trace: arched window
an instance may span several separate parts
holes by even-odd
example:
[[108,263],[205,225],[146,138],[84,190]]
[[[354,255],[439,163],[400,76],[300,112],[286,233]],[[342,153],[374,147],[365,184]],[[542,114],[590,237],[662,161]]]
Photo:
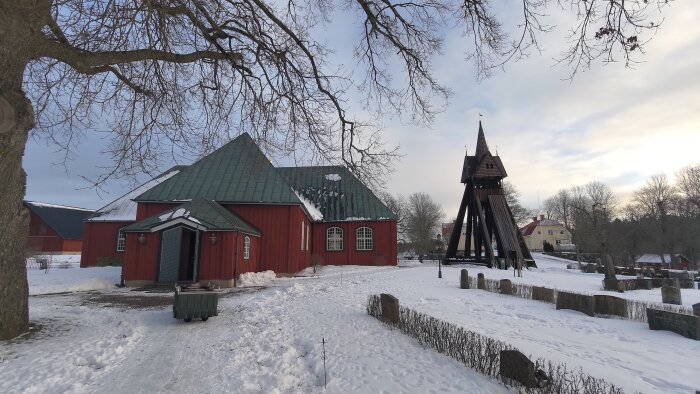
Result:
[[123,252],[125,248],[125,242],[126,238],[125,237],[125,233],[123,229],[119,229],[117,236],[116,251],[119,252]]
[[359,227],[356,231],[356,250],[361,251],[366,251],[373,250],[373,230],[369,227]]
[[250,238],[249,236],[245,236],[244,239],[244,246],[243,244],[244,249],[243,254],[244,260],[248,260],[250,257]]
[[331,227],[327,229],[327,251],[339,251],[343,250],[343,230],[339,227]]

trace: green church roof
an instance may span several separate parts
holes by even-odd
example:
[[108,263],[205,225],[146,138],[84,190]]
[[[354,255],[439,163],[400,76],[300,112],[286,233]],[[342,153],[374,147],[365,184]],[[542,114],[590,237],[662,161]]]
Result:
[[290,186],[305,199],[314,205],[323,216],[322,221],[377,220],[396,220],[397,216],[354,175],[346,168],[342,166],[313,166],[311,167],[285,167],[277,169],[281,175],[285,177]]
[[126,232],[149,232],[153,229],[162,225],[166,225],[174,221],[182,221],[186,224],[208,231],[237,231],[254,235],[261,235],[260,231],[236,215],[215,202],[201,198],[197,198],[162,213],[150,217],[128,226],[122,230]]
[[200,197],[222,203],[301,204],[301,201],[248,134],[244,133],[215,151],[191,165],[177,174],[138,196],[133,200],[147,202],[188,200]]

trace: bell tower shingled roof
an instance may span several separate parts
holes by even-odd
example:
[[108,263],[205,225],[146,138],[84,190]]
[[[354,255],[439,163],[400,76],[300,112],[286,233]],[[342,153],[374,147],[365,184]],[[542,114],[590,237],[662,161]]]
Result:
[[479,121],[479,126],[477,143],[475,155],[479,163],[485,154],[490,153],[490,152],[488,147],[486,141],[481,121]]

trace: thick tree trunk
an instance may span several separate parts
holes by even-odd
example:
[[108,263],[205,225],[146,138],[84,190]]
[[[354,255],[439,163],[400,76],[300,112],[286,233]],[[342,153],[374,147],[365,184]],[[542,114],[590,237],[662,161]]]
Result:
[[37,32],[35,19],[27,17],[26,10],[33,10],[36,3],[21,1],[15,3],[6,3],[0,6],[0,340],[10,339],[28,330],[28,288],[24,255],[24,251],[29,219],[27,211],[23,206],[26,184],[26,175],[22,168],[22,160],[29,131],[34,125],[35,119],[31,104],[22,90],[23,73],[29,58],[31,49],[28,43]]

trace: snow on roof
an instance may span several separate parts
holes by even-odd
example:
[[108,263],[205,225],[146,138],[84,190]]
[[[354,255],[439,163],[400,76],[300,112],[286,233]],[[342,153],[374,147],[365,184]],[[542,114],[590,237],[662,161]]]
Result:
[[117,199],[95,212],[87,221],[93,222],[114,221],[136,221],[137,203],[131,200],[134,198],[171,177],[175,175],[180,171],[180,167],[175,167],[171,169],[143,184]]
[[[661,258],[659,254],[645,254],[641,256],[636,260],[637,263],[658,264],[662,264]],[[667,264],[672,262],[672,258],[670,254],[664,254],[664,259]]]
[[323,220],[323,215],[319,209],[309,200],[295,190],[293,191],[301,201],[309,214],[313,220]]
[[40,207],[51,208],[56,208],[67,209],[85,211],[90,212],[94,212],[94,210],[92,209],[82,208],[70,206],[55,204],[45,203],[30,201],[26,201],[26,203],[36,206]]
[[325,178],[330,181],[339,181],[342,179],[340,175],[336,173],[332,173],[334,174],[329,174],[325,175]]

